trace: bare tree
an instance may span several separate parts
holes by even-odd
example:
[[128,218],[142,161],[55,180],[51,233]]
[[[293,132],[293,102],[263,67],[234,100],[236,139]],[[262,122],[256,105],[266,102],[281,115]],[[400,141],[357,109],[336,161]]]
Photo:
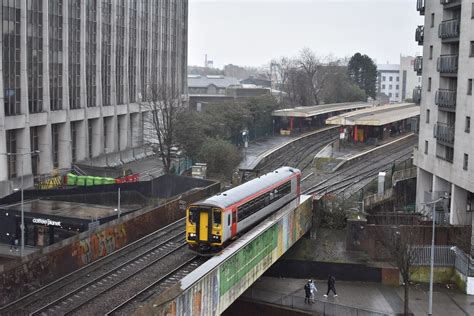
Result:
[[[376,237],[386,255],[393,261],[393,263],[398,269],[402,277],[404,289],[404,315],[408,315],[409,311],[409,285],[414,263],[417,261],[419,252],[418,251],[417,246],[421,236],[420,229],[415,224],[413,219],[409,222],[401,223],[401,218],[396,216],[394,217],[385,217],[383,221],[386,222],[381,225],[376,225]],[[387,222],[390,218],[391,223]]]
[[148,141],[154,146],[162,161],[165,172],[169,173],[171,168],[172,148],[175,142],[175,138],[177,127],[178,116],[186,109],[183,97],[179,91],[167,85],[149,85],[147,91],[143,98],[142,106],[147,110],[145,120],[145,135]]
[[327,67],[323,63],[322,59],[316,55],[313,51],[308,48],[304,48],[301,52],[298,62],[302,71],[306,75],[311,93],[312,101],[316,104],[320,104],[320,94],[323,89],[324,85],[327,75]]

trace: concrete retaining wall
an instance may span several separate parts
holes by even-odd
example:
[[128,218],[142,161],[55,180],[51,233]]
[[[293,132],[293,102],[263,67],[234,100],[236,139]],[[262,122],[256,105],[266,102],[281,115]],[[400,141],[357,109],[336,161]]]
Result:
[[157,208],[146,208],[100,226],[93,229],[44,248],[37,252],[22,258],[21,262],[14,262],[0,266],[0,305],[4,305],[37,288],[55,280],[104,256],[179,219],[185,217],[185,212],[179,204],[184,202],[191,203],[217,193],[220,189],[220,183],[215,183],[211,185],[189,193],[183,193],[183,196]]

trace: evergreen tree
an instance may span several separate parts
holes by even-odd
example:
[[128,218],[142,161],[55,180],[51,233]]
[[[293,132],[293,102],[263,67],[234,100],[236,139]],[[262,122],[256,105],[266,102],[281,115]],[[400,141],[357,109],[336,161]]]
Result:
[[353,83],[365,91],[368,96],[375,98],[376,96],[377,69],[376,65],[370,57],[366,55],[362,55],[359,53],[355,53],[351,58],[348,65],[348,75]]

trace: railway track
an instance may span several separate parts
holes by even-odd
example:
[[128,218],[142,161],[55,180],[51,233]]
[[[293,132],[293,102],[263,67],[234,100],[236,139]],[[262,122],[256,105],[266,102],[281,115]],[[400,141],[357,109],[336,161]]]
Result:
[[[0,315],[19,315],[40,314],[39,312],[46,314],[51,314],[50,307],[54,306],[53,302],[69,306],[71,306],[71,300],[75,301],[77,300],[77,289],[85,289],[84,284],[90,284],[89,288],[93,288],[92,280],[103,283],[100,279],[105,277],[106,282],[113,280],[119,280],[113,274],[124,276],[143,266],[145,262],[149,262],[178,247],[184,248],[183,245],[185,240],[184,233],[184,219],[181,219],[118,250],[102,258],[55,281],[42,287],[27,295],[1,308]],[[54,314],[65,314],[59,310]],[[74,295],[67,295],[72,292],[76,292]],[[50,306],[46,310],[44,306]],[[176,231],[181,232],[176,235]],[[97,288],[98,284],[94,284]]]
[[[395,161],[409,158],[412,153],[412,148],[416,143],[416,137],[412,137],[397,143],[385,150],[366,155],[366,159],[362,159],[332,175],[317,175],[320,181],[313,185],[305,183],[304,194],[312,194],[320,197],[329,193],[338,194],[352,186],[352,191],[357,191],[370,181],[378,172],[388,170]],[[358,170],[355,175],[354,170]]]

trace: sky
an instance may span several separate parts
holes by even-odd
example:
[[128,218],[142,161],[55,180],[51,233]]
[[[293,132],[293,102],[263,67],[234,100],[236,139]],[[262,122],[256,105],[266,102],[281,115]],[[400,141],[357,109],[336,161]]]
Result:
[[379,63],[399,63],[400,55],[414,55],[422,52],[422,47],[415,42],[415,30],[417,25],[423,24],[423,19],[416,10],[416,0],[189,0],[188,64],[203,66],[206,52],[209,59],[214,61],[214,66],[220,68],[227,64],[246,66],[262,66],[269,63],[271,59],[283,56],[294,57],[306,46],[321,56],[332,55],[336,57],[349,57],[358,51],[368,55]]

